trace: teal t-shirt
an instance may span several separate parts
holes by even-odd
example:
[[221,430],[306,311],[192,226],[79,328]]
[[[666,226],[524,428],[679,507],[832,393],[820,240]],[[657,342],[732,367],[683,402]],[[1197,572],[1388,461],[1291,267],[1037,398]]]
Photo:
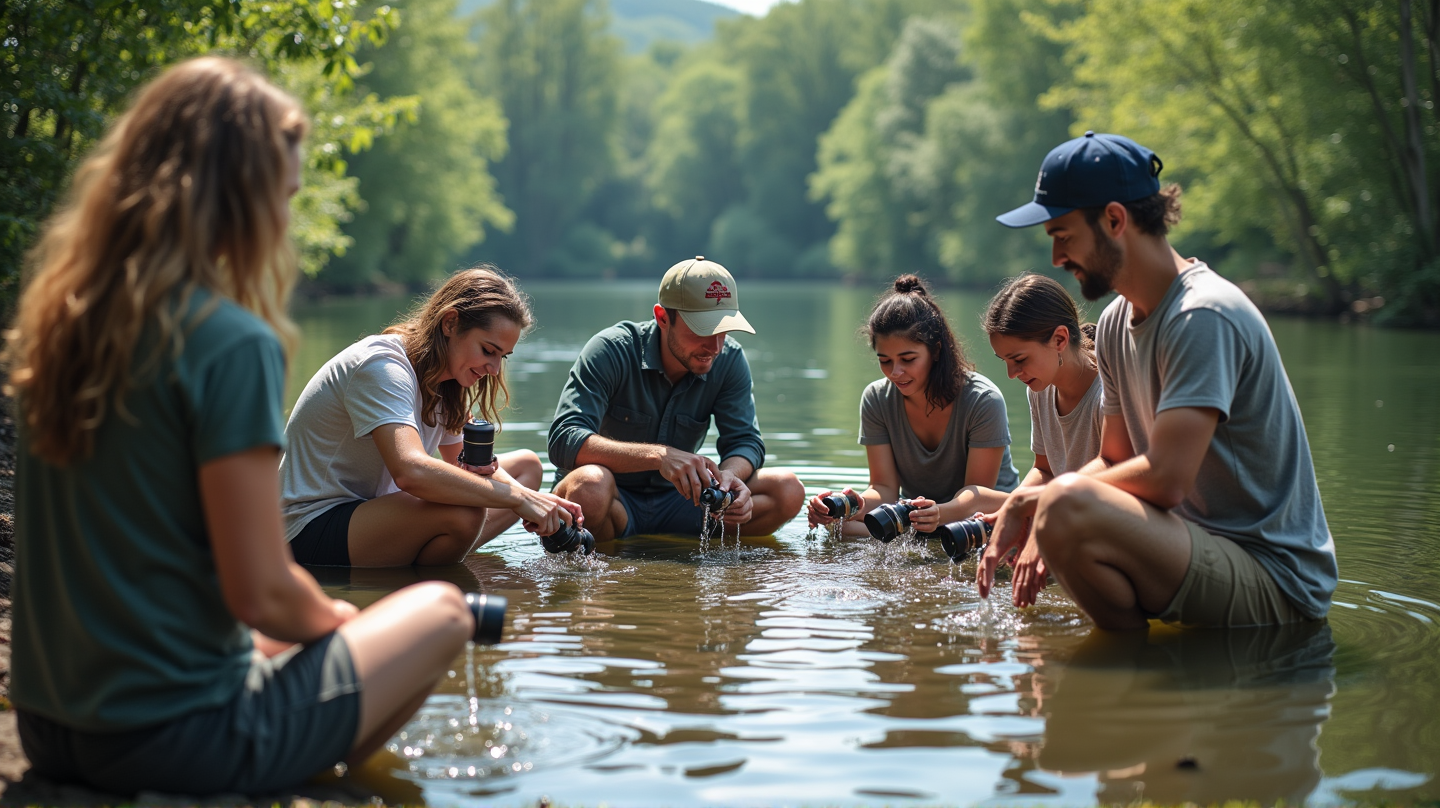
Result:
[[[94,453],[61,469],[32,455],[22,417],[17,454],[16,541],[11,698],[17,707],[78,730],[104,732],[152,725],[226,703],[240,691],[249,668],[252,645],[248,630],[227,610],[220,588],[200,499],[198,468],[206,462],[259,446],[282,446],[285,358],[276,336],[265,322],[229,300],[197,291],[187,308],[183,349],[178,358],[171,350],[125,397],[130,419],[111,412],[97,432]],[[146,357],[154,337],[142,337],[135,357]]]

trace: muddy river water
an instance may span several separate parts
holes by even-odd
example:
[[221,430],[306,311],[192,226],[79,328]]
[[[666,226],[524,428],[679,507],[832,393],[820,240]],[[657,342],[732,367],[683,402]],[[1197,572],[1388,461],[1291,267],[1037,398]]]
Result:
[[[642,537],[601,545],[591,562],[545,556],[533,537],[514,529],[454,568],[314,571],[330,593],[363,605],[416,579],[439,578],[507,596],[512,606],[504,643],[457,658],[446,684],[370,766],[350,773],[393,801],[451,805],[534,805],[543,797],[564,805],[1081,805],[1146,800],[1169,803],[1241,799],[1329,806],[1358,800],[1440,800],[1440,412],[1440,335],[1272,317],[1271,323],[1304,414],[1343,578],[1327,623],[1283,630],[1180,632],[1156,625],[1146,637],[1099,633],[1055,586],[1032,609],[1014,610],[1004,588],[987,604],[974,592],[974,562],[952,567],[938,547],[898,547],[809,535],[802,516],[771,537],[699,544],[695,537]],[[750,361],[769,466],[793,469],[812,491],[866,481],[863,452],[856,443],[859,392],[879,371],[856,332],[876,290],[835,285],[744,282],[743,309],[759,333],[739,337]],[[509,367],[513,397],[498,444],[545,452],[545,433],[571,361],[590,334],[618,320],[648,318],[654,285],[588,282],[527,284],[540,326],[520,343]],[[291,399],[329,355],[394,318],[405,298],[369,298],[298,305],[305,343],[292,371]],[[985,295],[947,292],[942,300],[977,365],[1007,397],[1016,464],[1023,476],[1031,461],[1024,387],[1007,379],[976,326]]]

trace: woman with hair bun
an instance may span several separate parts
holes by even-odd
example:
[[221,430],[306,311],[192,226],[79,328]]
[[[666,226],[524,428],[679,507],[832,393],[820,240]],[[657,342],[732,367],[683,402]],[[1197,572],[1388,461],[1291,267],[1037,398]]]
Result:
[[[909,274],[896,278],[891,289],[875,303],[864,330],[885,377],[868,385],[861,397],[859,442],[866,447],[871,484],[861,495],[862,507],[846,521],[843,530],[846,536],[867,536],[861,517],[875,507],[904,497],[918,507],[909,517],[917,531],[928,532],[941,525],[999,505],[1018,480],[1009,453],[1010,436],[1004,399],[993,383],[978,373],[966,358],[943,313],[921,279]],[[810,500],[808,516],[812,526],[832,523],[820,498],[832,493],[826,490]]]
[[395,591],[362,611],[329,597],[289,553],[283,535],[278,479],[285,366],[297,332],[283,312],[297,272],[287,237],[290,198],[299,187],[305,116],[297,103],[242,63],[203,57],[173,67],[146,86],[75,176],[67,204],[49,221],[33,255],[33,278],[23,292],[6,357],[18,418],[13,650],[10,694],[24,751],[36,776],[129,797],[142,790],[173,794],[270,793],[294,787],[343,760],[363,761],[407,721],[444,674],[476,626],[462,593],[450,583],[426,582]]
[[[1101,387],[1094,349],[1095,324],[1080,324],[1077,303],[1056,280],[1037,274],[1026,274],[1006,282],[989,303],[982,323],[995,354],[1006,363],[1008,377],[1026,384],[1032,427],[1031,445],[1036,462],[1021,484],[1025,486],[1044,485],[1058,475],[1077,470],[1100,454]],[[1032,605],[1038,592],[1045,586],[1048,574],[1035,542],[1026,540],[1016,561],[1012,587],[1016,606]],[[994,514],[998,506],[983,510]]]

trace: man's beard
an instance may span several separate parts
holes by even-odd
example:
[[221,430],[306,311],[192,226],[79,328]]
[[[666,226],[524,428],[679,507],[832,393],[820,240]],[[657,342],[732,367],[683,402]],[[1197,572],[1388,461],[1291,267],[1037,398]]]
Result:
[[1066,262],[1064,268],[1076,275],[1081,287],[1082,294],[1087,300],[1094,301],[1113,291],[1112,283],[1124,262],[1124,252],[1118,243],[1100,230],[1098,226],[1092,225],[1092,229],[1095,239],[1095,247],[1084,266],[1073,262]]
[[[697,375],[708,372],[709,368],[696,358],[696,354],[684,354],[679,341],[672,328],[666,332],[665,347],[672,355],[677,360],[691,373]],[[716,357],[711,357],[712,364]],[[702,368],[697,371],[697,367]]]

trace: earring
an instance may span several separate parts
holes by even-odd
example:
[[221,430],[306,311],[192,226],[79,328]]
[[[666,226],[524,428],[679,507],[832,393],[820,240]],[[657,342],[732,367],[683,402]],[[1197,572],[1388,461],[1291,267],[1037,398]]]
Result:
[[1058,358],[1059,358],[1059,366],[1063,367],[1063,354],[1060,354]]

